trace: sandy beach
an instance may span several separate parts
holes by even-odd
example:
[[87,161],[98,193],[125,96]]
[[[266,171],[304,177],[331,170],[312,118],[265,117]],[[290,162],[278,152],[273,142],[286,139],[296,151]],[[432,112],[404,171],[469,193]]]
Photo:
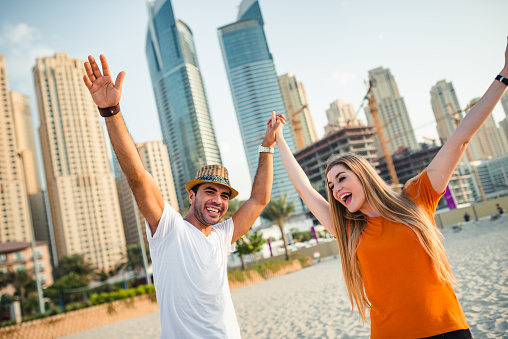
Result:
[[[244,339],[265,338],[369,338],[370,326],[359,324],[357,312],[350,316],[351,309],[341,274],[339,259],[327,258],[313,266],[284,276],[232,291],[233,300]],[[457,279],[456,292],[475,338],[508,338],[508,214],[495,221],[483,220],[464,224],[459,232],[449,228],[444,229],[445,244],[451,263],[452,269]],[[159,313],[153,313],[148,315],[97,328],[65,337],[66,338],[158,338],[160,334]]]

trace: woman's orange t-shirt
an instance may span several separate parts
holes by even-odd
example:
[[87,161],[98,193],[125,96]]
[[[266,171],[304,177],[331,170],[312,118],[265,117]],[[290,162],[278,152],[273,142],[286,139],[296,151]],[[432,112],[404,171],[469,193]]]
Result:
[[[369,217],[367,226],[364,230],[357,251],[366,294],[370,302],[371,338],[422,338],[461,329],[469,328],[464,314],[451,285],[440,282],[434,269],[430,258],[422,246],[413,230],[405,225],[389,221],[381,217]],[[439,200],[442,194],[435,192],[425,171],[405,185],[404,191],[419,207],[434,215]]]

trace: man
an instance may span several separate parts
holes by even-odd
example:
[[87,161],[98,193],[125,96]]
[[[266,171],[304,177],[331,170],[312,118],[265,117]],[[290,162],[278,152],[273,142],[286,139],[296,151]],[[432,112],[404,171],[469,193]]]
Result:
[[227,255],[233,251],[233,245],[252,225],[269,201],[273,177],[273,147],[275,143],[275,131],[282,122],[272,112],[272,120],[277,122],[268,126],[265,138],[260,149],[259,165],[250,197],[229,220],[219,223],[228,208],[229,201],[239,193],[229,184],[227,169],[218,165],[205,166],[198,171],[196,179],[188,182],[185,187],[189,193],[190,208],[184,219],[164,200],[151,175],[144,169],[133,140],[128,132],[120,112],[119,104],[125,72],[119,73],[114,84],[105,56],[101,55],[102,72],[92,56],[88,57],[89,62],[85,62],[84,82],[106,123],[112,144],[120,165],[127,178],[138,205],[146,220],[148,237],[153,265],[154,279],[161,320],[162,338],[240,338],[240,332],[229,289],[227,277]]

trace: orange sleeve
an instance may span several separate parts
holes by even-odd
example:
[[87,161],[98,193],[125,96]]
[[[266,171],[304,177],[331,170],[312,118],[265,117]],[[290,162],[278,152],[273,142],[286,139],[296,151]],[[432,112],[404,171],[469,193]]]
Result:
[[434,190],[431,183],[427,173],[426,169],[419,174],[413,178],[407,181],[402,192],[415,203],[429,211],[433,215],[440,199],[445,192],[439,193]]

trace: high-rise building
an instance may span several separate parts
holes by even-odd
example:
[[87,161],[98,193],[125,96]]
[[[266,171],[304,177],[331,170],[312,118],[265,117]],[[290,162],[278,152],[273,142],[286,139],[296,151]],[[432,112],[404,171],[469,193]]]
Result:
[[[161,141],[153,141],[149,142],[136,144],[137,149],[145,169],[151,174],[159,189],[164,199],[178,211],[178,203],[175,190],[167,148]],[[138,229],[138,225],[141,226],[141,230],[145,239],[146,233],[145,220],[138,208],[126,178],[121,170],[120,178],[116,180],[118,193],[122,215],[125,236],[127,244],[136,244],[139,242]]]
[[[388,152],[393,153],[401,147],[403,147],[415,150],[419,148],[407,110],[405,105],[404,98],[400,96],[397,85],[389,69],[379,67],[369,71],[369,80],[373,83],[371,93],[375,100],[377,105],[379,118],[384,130],[385,137],[388,147]],[[369,125],[375,123],[368,107],[365,110]],[[379,139],[376,135],[377,150],[381,150]]]
[[504,95],[502,96],[500,101],[501,101],[502,106],[506,116],[508,117],[508,91],[505,91]]
[[[489,159],[497,157],[504,155],[508,153],[508,143],[505,136],[502,132],[496,125],[494,118],[491,113],[487,119],[473,138],[477,140],[480,147],[480,151],[481,157],[474,160],[485,159]],[[466,113],[469,111],[480,98],[476,98],[470,101],[469,108]]]
[[[464,113],[461,109],[452,83],[442,80],[437,82],[435,86],[432,87],[430,92],[431,96],[431,103],[436,122],[436,127],[441,143],[443,144],[451,137],[457,126],[457,121],[461,121],[464,117]],[[462,161],[464,162],[482,159],[482,153],[477,136],[473,137],[468,146],[473,159],[469,159],[467,153],[462,157]]]
[[185,183],[194,178],[199,168],[204,165],[222,163],[220,152],[217,143],[204,86],[199,66],[192,33],[188,26],[180,20],[175,21],[171,0],[148,1],[148,8],[150,19],[146,42],[146,52],[160,123],[164,143],[168,146],[169,157],[179,204],[180,208],[184,208],[188,197],[185,187]]
[[110,270],[125,258],[126,251],[124,234],[114,178],[107,154],[104,129],[96,107],[82,79],[85,72],[83,66],[84,61],[68,57],[66,53],[58,53],[53,57],[37,58],[33,71],[40,118],[40,126],[39,131],[56,246],[59,258],[76,253],[84,254],[85,259],[99,269]]
[[325,133],[328,134],[329,132],[338,130],[347,126],[358,126],[362,124],[357,118],[354,108],[352,104],[346,104],[344,100],[338,99],[330,104],[330,107],[326,110],[326,114],[328,119],[328,123],[325,127]]
[[16,128],[10,93],[9,93],[4,56],[0,55],[0,98],[2,98],[0,106],[0,203],[2,207],[0,211],[0,242],[26,241],[30,241],[30,220],[28,200],[23,165],[24,153],[20,152],[16,135]]
[[22,159],[27,192],[29,197],[30,208],[35,235],[35,240],[50,241],[50,238],[43,192],[41,186],[39,170],[37,158],[34,134],[29,98],[19,93],[14,92],[10,92],[15,129],[16,141],[17,141],[18,153],[22,155]]
[[298,81],[297,77],[289,73],[287,73],[278,77],[287,113],[287,120],[295,145],[297,151],[317,141],[317,136],[313,120],[309,108],[304,87],[302,83]]
[[[220,43],[243,142],[252,181],[257,170],[259,156],[258,147],[263,140],[266,129],[266,122],[273,110],[278,113],[287,114],[272,56],[269,50],[263,26],[264,24],[259,5],[258,0],[243,0],[240,5],[237,21],[218,29]],[[296,204],[295,212],[301,212],[303,208],[301,201],[286,173],[280,158],[277,154],[274,158],[274,172],[272,192],[271,196],[276,199],[282,194],[288,194],[288,199]],[[295,150],[292,135],[286,132],[285,138],[291,150]]]
[[[428,146],[425,144],[420,150],[412,150],[405,148],[392,155],[392,158],[400,185],[404,185],[410,179],[416,176],[426,168],[435,157],[441,148],[441,146]],[[454,171],[450,180],[448,186],[456,204],[460,204],[474,202],[475,198],[471,186],[471,173],[466,173],[459,168]],[[382,157],[377,160],[376,168],[379,172],[379,175],[387,182],[391,182],[391,177],[387,167],[385,159]],[[439,208],[446,207],[446,200],[442,197],[439,203]]]
[[[308,177],[313,187],[328,201],[328,193],[325,173],[329,157],[335,154],[340,154],[348,152],[353,152],[363,157],[375,166],[376,150],[374,144],[375,127],[371,126],[347,126],[326,135],[325,137],[294,154],[296,159]],[[308,212],[309,216],[313,219],[316,224],[317,220]]]

